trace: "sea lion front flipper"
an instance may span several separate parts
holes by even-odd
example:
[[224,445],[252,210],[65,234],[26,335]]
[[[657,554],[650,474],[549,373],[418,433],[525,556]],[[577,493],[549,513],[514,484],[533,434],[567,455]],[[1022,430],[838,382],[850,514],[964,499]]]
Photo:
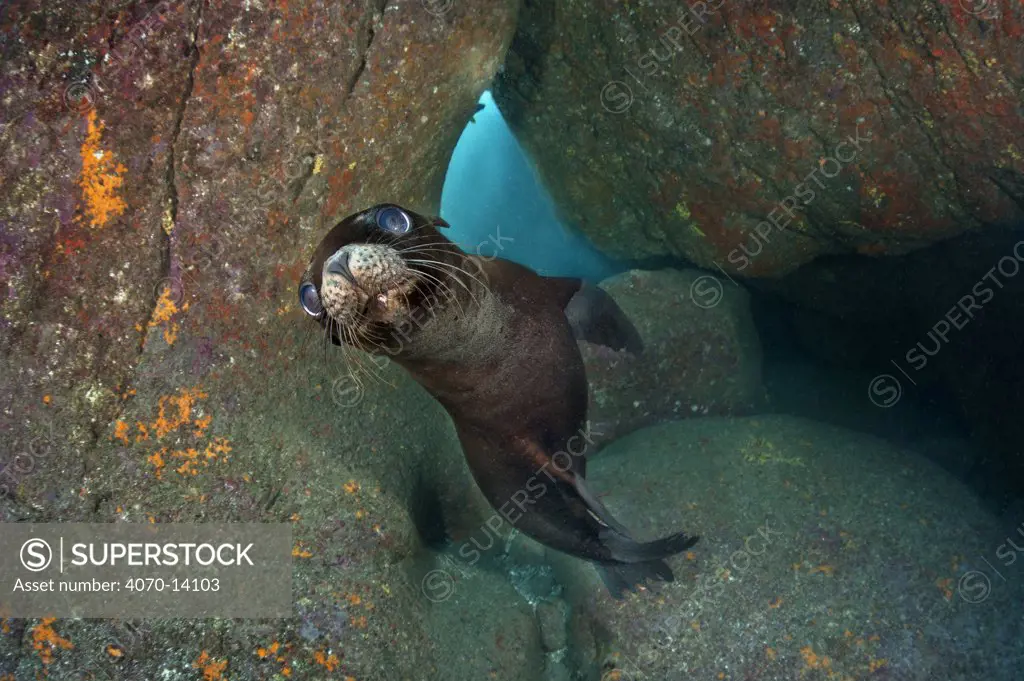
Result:
[[608,347],[616,351],[625,350],[635,355],[641,354],[643,347],[641,337],[629,319],[610,295],[598,286],[584,283],[564,308],[575,338]]

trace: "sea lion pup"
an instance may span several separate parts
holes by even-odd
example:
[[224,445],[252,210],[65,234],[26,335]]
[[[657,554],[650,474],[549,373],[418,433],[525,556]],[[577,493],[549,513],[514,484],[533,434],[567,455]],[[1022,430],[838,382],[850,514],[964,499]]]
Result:
[[636,542],[585,485],[588,386],[577,338],[635,352],[641,347],[638,334],[608,294],[577,279],[543,277],[513,262],[465,254],[438,231],[449,225],[439,218],[426,218],[394,204],[381,204],[343,219],[321,240],[299,285],[302,309],[322,325],[326,338],[376,354],[389,354],[444,406],[452,418],[472,475],[490,504],[521,531],[549,547],[594,562],[611,594],[619,599],[649,579],[672,581],[674,575],[663,559],[691,547],[698,539],[679,533],[649,543]]

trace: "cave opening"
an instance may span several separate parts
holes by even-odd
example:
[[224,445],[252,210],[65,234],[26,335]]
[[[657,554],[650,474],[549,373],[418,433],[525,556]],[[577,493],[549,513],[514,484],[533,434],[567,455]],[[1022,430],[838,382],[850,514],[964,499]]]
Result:
[[491,93],[487,90],[479,100],[480,109],[466,126],[455,149],[447,171],[441,202],[441,214],[452,226],[450,236],[466,251],[488,257],[501,257],[529,267],[546,276],[565,276],[600,281],[620,269],[614,262],[592,246],[584,236],[563,223],[556,213],[556,206],[498,108]]
[[[961,348],[945,350],[960,331],[939,339],[934,361],[917,345],[945,312],[926,302],[935,271],[942,271],[948,296],[956,302],[955,287],[970,291],[972,279],[985,274],[970,263],[998,257],[1023,231],[1007,228],[997,240],[965,236],[902,256],[874,259],[855,256],[825,256],[784,277],[773,279],[737,278],[737,284],[751,293],[751,310],[763,354],[764,401],[751,413],[778,413],[828,423],[878,437],[931,459],[970,487],[994,512],[1011,514],[1021,506],[1020,493],[1024,482],[1014,440],[1005,436],[1009,425],[992,404],[995,394],[1006,404],[1021,400],[1015,365],[1008,361],[1015,346],[1005,330],[1015,317],[1020,292],[1016,278],[1007,278],[997,300],[963,331]],[[576,276],[596,283],[631,269],[702,269],[683,257],[664,257],[645,261],[615,259],[593,246],[584,231],[568,224],[532,160],[487,90],[479,100],[480,109],[464,129],[447,170],[440,213],[452,226],[452,238],[469,252],[512,260],[549,276]],[[967,386],[950,381],[951,366],[977,373],[980,382]],[[826,298],[845,296],[860,298],[854,305]],[[817,291],[818,299],[806,298],[807,291]]]

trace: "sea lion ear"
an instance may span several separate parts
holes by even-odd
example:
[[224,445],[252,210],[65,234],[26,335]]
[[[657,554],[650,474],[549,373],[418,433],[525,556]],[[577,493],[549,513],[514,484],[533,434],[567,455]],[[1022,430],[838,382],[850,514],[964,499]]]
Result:
[[576,339],[605,346],[617,351],[624,350],[638,356],[643,350],[642,339],[632,323],[610,295],[598,286],[584,283],[564,307],[565,313]]

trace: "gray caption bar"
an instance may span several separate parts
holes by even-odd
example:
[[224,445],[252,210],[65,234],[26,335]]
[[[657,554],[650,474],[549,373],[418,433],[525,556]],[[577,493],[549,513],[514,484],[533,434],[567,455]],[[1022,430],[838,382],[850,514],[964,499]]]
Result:
[[92,617],[96,618],[199,617],[258,618],[289,617],[292,613],[292,528],[290,524],[168,524],[0,523],[0,617]]

